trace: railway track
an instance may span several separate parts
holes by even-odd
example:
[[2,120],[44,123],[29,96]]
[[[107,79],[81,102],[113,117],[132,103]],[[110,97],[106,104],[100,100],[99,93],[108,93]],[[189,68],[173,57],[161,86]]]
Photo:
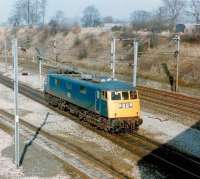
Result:
[[[110,140],[121,147],[126,149],[132,153],[143,157],[145,161],[146,159],[150,160],[158,166],[162,166],[171,173],[176,176],[186,176],[190,178],[200,178],[200,159],[198,158],[192,157],[182,153],[166,145],[162,145],[144,137],[136,133],[132,135],[111,135],[102,131],[97,130],[92,127],[86,123],[80,121],[74,116],[66,112],[61,111],[52,107],[48,105],[44,99],[43,93],[28,86],[24,84],[20,83],[20,87],[19,91],[24,95],[40,103],[61,114],[67,116],[71,119],[92,130],[104,137]],[[0,75],[0,83],[1,83],[11,88],[13,87],[12,80],[4,76]]]
[[[76,168],[71,165],[67,164],[68,158],[70,156],[66,155],[65,156],[65,152],[59,152],[62,150],[59,148],[63,146],[55,145],[56,144],[52,141],[49,141],[46,137],[39,135],[40,133],[40,131],[38,127],[37,130],[36,130],[25,127],[27,126],[20,125],[20,137],[22,137],[23,135],[24,138],[30,140],[24,144],[24,150],[22,153],[20,160],[20,164],[24,163],[23,162],[23,152],[25,155],[26,147],[28,148],[33,142],[38,146],[44,149],[55,156],[60,160],[64,162],[68,169],[70,169],[70,172],[75,174],[77,176],[85,178],[88,177],[84,172],[82,172]],[[6,132],[10,134],[12,134],[15,126],[14,121],[14,117],[12,114],[5,112],[7,111],[0,110],[0,128]]]
[[173,111],[178,113],[182,115],[185,114],[186,116],[190,116],[199,120],[200,120],[200,98],[196,98],[188,96],[181,94],[174,93],[166,91],[159,90],[141,86],[138,87],[140,98],[143,100],[149,102],[153,104],[159,105],[162,110],[169,112],[169,111]]
[[[167,171],[170,172],[175,173],[175,176],[180,177],[180,176],[184,177],[193,178],[200,178],[200,159],[195,157],[188,156],[187,154],[184,154],[171,147],[166,144],[162,145],[156,142],[135,133],[135,134],[132,135],[120,136],[120,140],[121,144],[124,140],[125,141],[123,145],[124,146],[130,151],[133,151],[141,153],[141,151],[134,150],[132,146],[137,145],[143,146],[143,152],[151,150],[153,151],[143,158],[145,162],[148,158],[148,160],[153,161],[157,164],[155,165],[160,165],[164,167],[168,166],[170,170]],[[153,150],[152,149],[152,148],[157,148]],[[144,144],[145,141],[145,146]]]
[[[34,136],[33,138],[37,138],[37,142],[36,143],[42,147],[45,148],[54,155],[58,157],[58,158],[66,163],[70,166],[70,168],[82,178],[129,178],[129,177],[115,170],[111,167],[106,165],[103,161],[100,161],[86,152],[66,140],[57,136],[51,134],[43,130],[42,131],[42,127],[37,127],[27,122],[22,119],[20,119],[20,133],[23,135],[27,137]],[[14,115],[11,114],[3,110],[0,110],[0,115],[4,120],[0,119],[0,123],[4,125],[9,128],[13,128],[14,130]],[[74,157],[72,153],[79,156],[78,157]]]

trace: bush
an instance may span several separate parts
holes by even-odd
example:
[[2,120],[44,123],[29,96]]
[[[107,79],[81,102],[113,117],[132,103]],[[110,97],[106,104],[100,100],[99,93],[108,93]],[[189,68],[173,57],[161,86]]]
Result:
[[133,33],[132,29],[128,28],[124,28],[122,33],[120,34],[120,38],[136,38],[139,36],[137,34]]
[[69,30],[67,29],[68,30],[64,30],[63,35],[63,36],[67,36],[69,34]]
[[48,25],[49,27],[50,32],[52,35],[56,35],[58,31],[59,26],[58,28],[59,24],[58,25],[57,21],[53,20],[51,20]]
[[97,46],[98,42],[97,37],[96,39],[96,35],[95,37],[92,33],[89,37],[88,35],[88,40],[90,45],[95,46]]
[[86,35],[84,39],[84,41],[88,48],[90,47],[94,49],[94,48],[98,48],[96,47],[100,44],[99,43],[96,36],[93,34],[90,33],[86,34]]
[[144,43],[140,43],[138,48],[138,52],[144,52],[145,50]]
[[[128,39],[129,38],[134,39],[135,38],[139,40],[139,38],[137,34],[133,33],[132,29],[130,28],[125,28],[124,27],[123,32],[120,33],[119,38],[124,39]],[[129,45],[129,47],[133,45],[133,41],[122,41],[123,48],[124,47],[128,47]]]
[[39,42],[41,43],[45,42],[48,38],[49,37],[50,29],[47,27],[45,27],[43,32],[40,37]]
[[111,30],[114,32],[117,31],[122,31],[123,27],[121,26],[114,26],[114,28],[113,26]]
[[63,34],[66,35],[68,34],[70,30],[68,26],[67,28],[67,26],[63,24],[59,24],[56,20],[51,20],[48,25],[49,26],[49,30],[51,34],[51,35],[55,35],[59,32],[65,33]]
[[194,33],[190,34],[185,34],[181,36],[181,40],[184,42],[193,43],[200,43],[200,33]]
[[158,34],[154,33],[153,32],[150,36],[150,48],[154,48],[158,46],[158,40],[159,42]]
[[79,37],[77,36],[74,40],[74,45],[73,46],[75,47],[80,45],[81,43],[81,41]]
[[78,57],[80,60],[86,58],[87,58],[88,53],[87,52],[86,48],[84,47],[82,47],[79,51]]
[[32,39],[29,37],[27,37],[27,39],[25,43],[24,42],[24,47],[27,49],[31,48]]
[[71,29],[73,30],[71,30],[73,34],[79,34],[81,31],[81,27],[77,25],[76,25]]
[[85,37],[85,40],[91,40],[95,39],[95,35],[91,33],[87,33]]
[[16,27],[12,28],[11,32],[11,36],[15,36],[18,32],[20,28],[19,27]]

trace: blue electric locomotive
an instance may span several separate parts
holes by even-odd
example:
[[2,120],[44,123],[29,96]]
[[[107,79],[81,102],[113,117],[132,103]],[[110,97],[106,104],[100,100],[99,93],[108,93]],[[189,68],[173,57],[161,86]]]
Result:
[[77,116],[82,120],[85,120],[101,129],[109,131],[117,131],[121,130],[126,131],[132,131],[138,128],[142,124],[142,120],[140,117],[140,103],[137,91],[129,84],[121,81],[108,79],[109,78],[93,78],[87,75],[75,74],[57,74],[48,74],[45,85],[45,90],[44,90],[46,98],[50,105],[57,107],[62,110],[67,111]]

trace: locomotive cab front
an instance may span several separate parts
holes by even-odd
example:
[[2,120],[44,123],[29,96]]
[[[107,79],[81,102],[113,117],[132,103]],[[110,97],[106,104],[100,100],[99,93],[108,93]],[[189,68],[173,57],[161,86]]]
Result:
[[138,97],[138,93],[135,89],[135,91],[112,91],[108,92],[108,118],[112,119],[125,120],[129,119],[132,120],[136,120],[140,118],[140,101]]
[[107,100],[107,104],[108,118],[110,122],[110,128],[115,129],[124,129],[131,132],[135,130],[142,124],[142,120],[140,117],[140,102],[139,98],[138,93],[135,89],[130,91],[111,91],[103,92],[104,96],[106,96]]

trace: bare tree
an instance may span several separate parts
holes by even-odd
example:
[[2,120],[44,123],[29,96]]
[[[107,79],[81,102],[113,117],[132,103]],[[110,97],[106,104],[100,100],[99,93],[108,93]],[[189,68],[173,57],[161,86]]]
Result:
[[95,27],[99,25],[100,25],[101,21],[100,14],[98,10],[99,9],[97,9],[93,6],[89,6],[87,7],[86,7],[83,13],[83,16],[81,20],[82,21],[82,25],[85,27]]
[[35,25],[33,24],[39,24],[41,20],[40,5],[40,4],[39,0],[31,0],[33,1],[28,3],[30,3],[29,6],[29,24]]
[[41,0],[41,10],[42,18],[43,26],[45,23],[46,9],[47,4],[47,0]]
[[12,11],[12,15],[8,18],[9,23],[13,25],[14,26],[18,26],[22,23],[23,19],[22,8],[20,2],[20,0],[16,1],[16,2]]
[[152,15],[151,13],[143,10],[136,10],[138,11],[134,11],[131,15],[131,19],[130,17],[131,23],[134,29],[138,30],[142,29],[147,28],[151,19]]
[[24,25],[35,25],[39,24],[43,21],[44,23],[44,19],[46,11],[46,0],[16,0],[15,3],[13,11],[11,17],[9,18],[9,22],[13,24]]
[[15,3],[12,16],[11,15],[10,19],[14,19],[18,21],[19,25],[28,24],[29,26],[30,22],[30,0],[17,0]]
[[193,16],[197,25],[198,24],[200,23],[200,0],[191,0],[190,5],[190,11],[188,11],[188,14]]
[[60,10],[56,12],[55,21],[59,24],[63,24],[64,19],[65,21],[65,16],[63,11]]
[[30,0],[26,0],[26,5],[25,6],[27,7],[25,7],[27,10],[27,24],[30,25]]
[[185,0],[163,0],[164,7],[166,8],[167,12],[168,20],[171,26],[172,24],[173,28],[176,24],[179,17],[181,13],[184,9],[186,5]]
[[63,11],[59,10],[60,11],[57,11],[55,16],[52,18],[48,24],[51,29],[51,32],[55,34],[59,31],[63,31],[67,32],[70,26],[68,20],[65,16]]
[[168,29],[167,13],[166,8],[164,7],[160,7],[154,12],[153,13],[151,22],[152,28],[152,30],[159,30],[157,31]]

